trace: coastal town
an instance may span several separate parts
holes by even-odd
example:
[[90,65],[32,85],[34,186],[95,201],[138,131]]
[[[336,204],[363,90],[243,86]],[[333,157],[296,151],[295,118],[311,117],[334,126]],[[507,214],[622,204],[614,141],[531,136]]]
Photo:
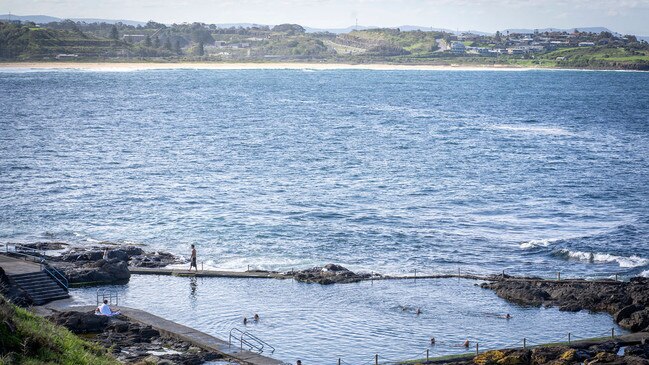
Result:
[[64,60],[139,61],[265,62],[374,63],[451,65],[455,64],[542,67],[636,69],[649,69],[649,43],[633,35],[625,35],[598,28],[559,30],[511,30],[489,34],[477,32],[455,32],[422,28],[412,29],[386,28],[354,29],[344,32],[316,31],[296,24],[228,26],[200,23],[164,24],[151,21],[136,25],[120,23],[90,23],[68,20],[45,23],[15,20],[0,22],[0,59],[7,61],[60,61]]

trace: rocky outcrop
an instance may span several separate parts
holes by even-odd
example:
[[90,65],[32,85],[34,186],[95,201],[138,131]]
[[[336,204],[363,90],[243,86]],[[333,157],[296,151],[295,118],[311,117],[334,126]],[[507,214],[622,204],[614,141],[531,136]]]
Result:
[[73,311],[67,312],[58,312],[48,318],[55,323],[66,327],[72,332],[77,334],[94,333],[98,333],[104,331],[108,325],[110,318],[105,316],[100,316],[93,313],[88,313]]
[[633,278],[629,282],[569,280],[559,281],[508,279],[481,284],[483,288],[492,289],[500,297],[520,304],[538,306],[555,306],[564,311],[577,311],[584,310],[608,312],[613,315],[615,320],[621,327],[634,331],[649,330],[649,278]]
[[201,364],[222,358],[219,354],[203,350],[193,346],[186,342],[163,336],[159,331],[151,327],[133,322],[124,317],[118,319],[113,317],[104,331],[95,337],[94,341],[107,348],[111,349],[115,357],[122,363],[139,363],[143,362],[157,364]]
[[100,260],[80,266],[69,266],[63,269],[70,283],[123,283],[128,281],[130,277],[130,272],[127,263],[118,259],[110,259],[106,260],[100,259]]
[[64,326],[76,334],[95,334],[94,338],[85,336],[89,340],[108,348],[121,363],[132,364],[138,363],[157,364],[183,364],[196,365],[222,358],[219,354],[203,350],[193,346],[186,342],[163,336],[159,331],[149,326],[133,322],[124,316],[109,317],[96,315],[91,312],[84,312],[71,311],[56,313],[48,318],[52,321]]
[[325,285],[337,283],[351,283],[360,281],[369,278],[371,274],[358,274],[353,272],[342,266],[334,264],[329,264],[322,267],[316,267],[309,269],[293,272],[286,273],[286,275],[291,276],[298,281],[308,283],[316,283]]
[[48,257],[49,261],[56,267],[64,272],[70,283],[82,284],[87,283],[95,284],[99,283],[104,284],[123,283],[128,281],[130,277],[128,266],[161,267],[178,262],[177,258],[170,253],[160,252],[145,252],[142,248],[135,246],[119,246],[107,248],[98,247],[84,248],[75,248],[59,256]]
[[[640,344],[625,347],[623,356],[617,355],[621,345],[614,341],[608,341],[597,345],[571,346],[544,346],[531,349],[515,349],[493,350],[482,353],[471,360],[455,361],[455,365],[562,365],[579,364],[588,365],[592,364],[649,365],[649,345]],[[445,361],[435,361],[437,365]]]

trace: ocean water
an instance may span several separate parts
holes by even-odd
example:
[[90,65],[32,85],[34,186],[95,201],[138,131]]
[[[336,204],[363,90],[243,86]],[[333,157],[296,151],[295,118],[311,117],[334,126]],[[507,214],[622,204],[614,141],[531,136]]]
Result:
[[200,70],[164,70],[121,72],[98,72],[73,70],[37,71],[11,69],[0,72],[0,242],[62,241],[85,246],[103,241],[134,243],[187,256],[192,243],[198,246],[199,259],[207,268],[288,270],[335,262],[356,270],[395,274],[458,271],[523,274],[599,277],[645,275],[649,272],[649,74],[633,72],[526,71]]

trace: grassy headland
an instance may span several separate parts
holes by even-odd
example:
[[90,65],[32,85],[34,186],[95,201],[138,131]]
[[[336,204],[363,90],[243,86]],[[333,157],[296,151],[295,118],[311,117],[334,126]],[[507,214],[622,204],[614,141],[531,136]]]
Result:
[[54,324],[43,318],[39,317],[24,309],[15,306],[0,295],[0,365],[27,364],[113,365],[118,363],[115,359],[108,355],[106,350],[100,346],[86,341],[73,334],[63,327]]
[[487,67],[489,66],[649,70],[649,44],[631,35],[622,36],[604,32],[598,34],[583,32],[548,32],[529,34],[508,34],[482,35],[465,33],[460,35],[437,31],[403,31],[385,28],[353,31],[341,34],[327,33],[308,33],[298,24],[284,24],[273,27],[263,26],[221,28],[213,24],[196,23],[167,25],[151,22],[142,27],[122,24],[90,23],[64,21],[44,24],[25,22],[0,22],[0,62],[48,62],[52,61],[99,62],[145,62],[262,63],[367,64]]

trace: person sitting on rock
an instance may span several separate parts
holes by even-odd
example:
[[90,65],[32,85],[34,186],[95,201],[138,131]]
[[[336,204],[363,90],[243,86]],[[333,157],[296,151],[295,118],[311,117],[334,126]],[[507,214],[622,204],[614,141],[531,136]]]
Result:
[[102,304],[95,310],[95,314],[99,315],[108,316],[113,316],[121,314],[121,312],[119,311],[112,311],[112,310],[108,304],[108,300],[104,300]]

